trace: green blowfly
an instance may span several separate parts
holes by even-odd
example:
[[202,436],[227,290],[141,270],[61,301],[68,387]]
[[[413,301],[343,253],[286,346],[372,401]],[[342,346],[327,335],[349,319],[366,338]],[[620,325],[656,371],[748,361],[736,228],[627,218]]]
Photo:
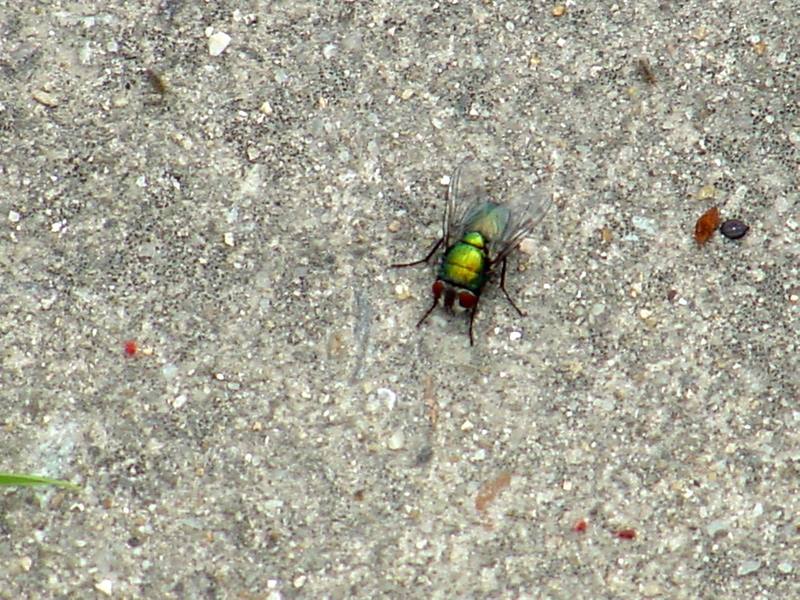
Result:
[[443,298],[444,306],[452,313],[456,303],[470,314],[469,336],[470,344],[474,346],[473,325],[480,297],[485,285],[495,274],[500,264],[500,287],[508,301],[520,315],[525,316],[510,297],[505,287],[507,259],[542,218],[551,204],[550,197],[540,191],[506,204],[488,199],[480,171],[475,161],[467,160],[456,167],[450,179],[443,219],[443,235],[424,258],[413,262],[391,265],[395,267],[407,267],[429,262],[431,258],[440,248],[444,247],[435,282],[432,287],[433,303],[418,322],[417,327],[421,325]]

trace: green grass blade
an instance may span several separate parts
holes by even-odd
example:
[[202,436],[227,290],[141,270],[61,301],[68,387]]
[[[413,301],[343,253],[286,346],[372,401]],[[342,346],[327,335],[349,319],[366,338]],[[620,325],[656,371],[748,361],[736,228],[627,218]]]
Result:
[[68,481],[32,475],[8,473],[0,473],[0,486],[26,486],[51,485],[69,489],[78,490],[79,486]]

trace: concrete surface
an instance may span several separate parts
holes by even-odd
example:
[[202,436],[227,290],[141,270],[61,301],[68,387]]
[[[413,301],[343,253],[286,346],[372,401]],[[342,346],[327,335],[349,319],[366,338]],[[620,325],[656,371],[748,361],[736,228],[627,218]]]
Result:
[[[796,1],[572,2],[473,1],[19,2],[0,0],[0,379],[2,403],[0,470],[39,473],[79,481],[84,491],[7,490],[0,494],[0,598],[787,598],[799,596],[800,424],[798,365],[800,154],[798,6]],[[529,316],[519,319],[494,286],[484,294],[471,349],[465,320],[438,311],[418,330],[413,326],[429,304],[433,267],[391,271],[389,263],[420,257],[438,235],[448,174],[468,154],[484,163],[497,198],[523,197],[538,181],[551,186],[556,205],[512,262],[507,287]],[[692,238],[695,220],[711,206],[752,226],[739,242],[716,235],[701,248]]]

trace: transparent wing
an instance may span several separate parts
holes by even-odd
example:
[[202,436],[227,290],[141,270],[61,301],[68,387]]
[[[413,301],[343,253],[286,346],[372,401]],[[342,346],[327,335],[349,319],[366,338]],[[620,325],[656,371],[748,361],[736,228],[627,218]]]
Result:
[[454,170],[451,176],[448,191],[443,226],[445,249],[450,246],[451,240],[462,237],[466,216],[474,213],[477,206],[487,201],[487,197],[483,174],[477,162],[468,158],[460,163]]
[[501,240],[497,241],[492,251],[492,263],[500,262],[513,252],[543,218],[552,204],[552,193],[549,185],[540,185],[529,194],[518,198],[506,205],[510,211],[510,221]]

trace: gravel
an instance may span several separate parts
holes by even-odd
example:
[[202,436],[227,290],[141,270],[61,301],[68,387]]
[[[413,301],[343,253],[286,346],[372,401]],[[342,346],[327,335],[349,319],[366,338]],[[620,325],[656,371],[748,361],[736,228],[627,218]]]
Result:
[[[1,469],[71,479],[82,491],[10,489],[0,494],[0,597],[441,598],[789,598],[798,596],[799,327],[800,81],[796,2],[446,2],[247,2],[0,2],[0,395],[4,407]],[[423,257],[439,235],[447,177],[466,155],[484,164],[492,197],[514,200],[541,186],[554,195],[554,207],[509,264],[506,288],[527,316],[521,319],[494,285],[483,294],[470,348],[467,319],[437,310],[415,329],[431,300],[434,266],[390,270],[387,265]],[[694,223],[711,206],[751,227],[740,241],[716,235],[701,247],[693,239]]]

